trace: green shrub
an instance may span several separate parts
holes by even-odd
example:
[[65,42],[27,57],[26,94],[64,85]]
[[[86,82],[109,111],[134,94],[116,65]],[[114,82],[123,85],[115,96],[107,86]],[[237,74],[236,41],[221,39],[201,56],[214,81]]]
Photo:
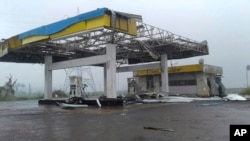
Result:
[[243,95],[250,95],[250,87],[244,89],[238,94]]

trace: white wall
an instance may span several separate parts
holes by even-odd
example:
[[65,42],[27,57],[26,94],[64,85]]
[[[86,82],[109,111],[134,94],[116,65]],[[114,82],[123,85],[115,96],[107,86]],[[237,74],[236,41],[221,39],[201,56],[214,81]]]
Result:
[[193,86],[172,86],[168,87],[170,88],[170,95],[171,93],[176,94],[193,94],[191,95],[196,94],[197,94],[197,86],[195,85]]

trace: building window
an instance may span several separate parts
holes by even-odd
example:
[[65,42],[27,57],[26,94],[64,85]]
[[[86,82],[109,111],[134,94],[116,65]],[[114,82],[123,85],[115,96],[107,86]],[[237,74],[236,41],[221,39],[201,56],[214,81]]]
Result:
[[184,86],[197,85],[197,84],[196,80],[171,80],[169,83],[170,86]]
[[151,75],[152,76],[148,76],[146,77],[147,85],[147,89],[153,89],[154,87],[153,76]]

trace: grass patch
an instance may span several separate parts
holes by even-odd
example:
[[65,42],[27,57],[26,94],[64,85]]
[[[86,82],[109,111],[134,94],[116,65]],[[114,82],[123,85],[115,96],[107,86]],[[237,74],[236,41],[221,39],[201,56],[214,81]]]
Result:
[[250,95],[250,87],[244,89],[238,94],[243,95]]

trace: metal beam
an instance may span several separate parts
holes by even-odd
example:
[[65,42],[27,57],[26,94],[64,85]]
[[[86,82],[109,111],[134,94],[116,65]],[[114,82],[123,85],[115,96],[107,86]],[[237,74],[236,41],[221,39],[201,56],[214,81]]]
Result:
[[77,59],[66,61],[59,62],[51,64],[49,68],[51,70],[55,70],[69,68],[83,66],[91,65],[102,64],[106,63],[108,60],[108,56],[106,55],[101,55],[97,56],[89,57],[78,59]]
[[144,64],[136,65],[122,66],[117,68],[117,72],[128,72],[142,70],[153,69],[160,68],[161,64],[160,66],[160,62],[156,62],[152,63],[148,63]]

